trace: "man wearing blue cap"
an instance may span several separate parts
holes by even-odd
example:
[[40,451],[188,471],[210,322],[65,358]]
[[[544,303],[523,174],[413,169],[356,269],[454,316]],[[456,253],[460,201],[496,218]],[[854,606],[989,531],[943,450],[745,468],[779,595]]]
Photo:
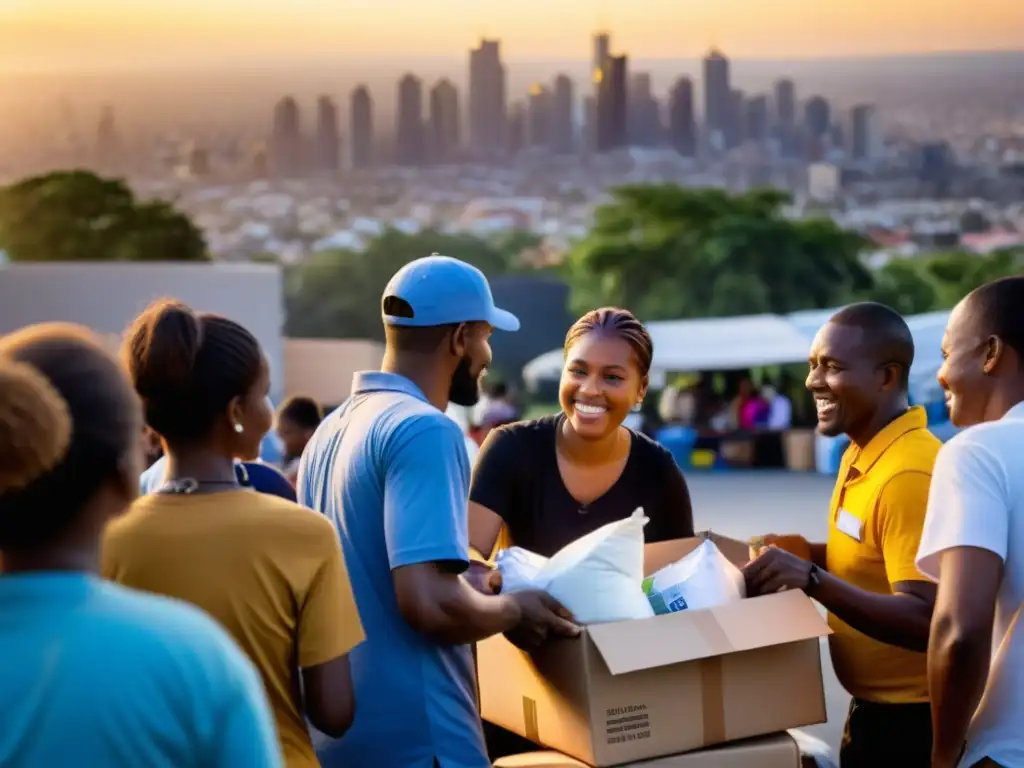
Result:
[[579,631],[563,607],[540,591],[495,596],[469,569],[467,506],[470,469],[461,429],[444,413],[449,402],[470,407],[479,399],[479,380],[492,359],[488,339],[493,330],[516,331],[520,323],[514,315],[495,307],[487,279],[478,269],[455,259],[436,255],[409,263],[386,286],[382,301],[387,346],[381,371],[356,373],[350,398],[323,421],[308,444],[299,467],[299,501],[331,518],[339,532],[367,641],[349,653],[356,698],[355,722],[343,738],[322,748],[318,755],[325,768],[364,766],[387,768],[489,768],[477,706],[471,643],[502,631],[524,647],[541,642],[548,634],[575,635]]

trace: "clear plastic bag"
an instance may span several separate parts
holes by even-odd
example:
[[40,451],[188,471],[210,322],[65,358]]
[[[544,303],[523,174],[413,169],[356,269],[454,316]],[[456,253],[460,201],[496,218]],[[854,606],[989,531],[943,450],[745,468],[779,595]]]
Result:
[[663,568],[643,581],[643,590],[656,614],[660,615],[685,610],[699,610],[743,599],[745,595],[745,584],[742,572],[724,556],[710,539],[704,539],[698,547],[680,560]]

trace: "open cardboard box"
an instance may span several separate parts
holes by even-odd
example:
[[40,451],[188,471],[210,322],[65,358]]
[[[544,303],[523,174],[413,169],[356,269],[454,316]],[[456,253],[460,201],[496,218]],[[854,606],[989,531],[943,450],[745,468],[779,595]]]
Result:
[[[686,611],[640,620],[587,626],[579,638],[551,641],[530,656],[498,635],[477,644],[481,715],[486,720],[598,768],[621,765],[826,721],[819,639],[831,633],[825,621],[803,591],[793,590],[702,610]],[[703,541],[701,537],[649,544],[645,548],[645,576],[685,556]],[[748,561],[748,544],[710,534],[724,555],[739,566]]]
[[[801,768],[801,755],[796,741],[786,732],[740,741],[703,750],[630,763],[628,768]],[[568,756],[554,751],[541,751],[501,758],[494,763],[494,768],[588,768],[586,764]]]

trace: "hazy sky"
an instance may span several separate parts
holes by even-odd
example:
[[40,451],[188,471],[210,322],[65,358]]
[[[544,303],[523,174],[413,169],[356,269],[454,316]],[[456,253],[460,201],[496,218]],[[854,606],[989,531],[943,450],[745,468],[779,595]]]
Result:
[[641,57],[696,57],[714,43],[733,56],[745,58],[793,58],[971,50],[1004,50],[1024,47],[1024,0],[662,0],[0,0],[0,69],[15,70],[203,65],[303,55],[384,56],[460,55],[482,34],[502,37],[507,58],[589,56],[589,34],[602,23],[614,31],[613,47]]

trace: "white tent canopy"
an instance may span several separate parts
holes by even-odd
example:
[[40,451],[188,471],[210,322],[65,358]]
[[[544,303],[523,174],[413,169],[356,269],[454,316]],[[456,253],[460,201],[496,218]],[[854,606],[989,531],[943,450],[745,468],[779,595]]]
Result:
[[[811,339],[785,318],[777,315],[764,314],[738,317],[650,322],[646,325],[654,343],[655,354],[652,368],[655,374],[676,371],[681,372],[705,370],[737,370],[753,367],[806,361]],[[563,365],[563,350],[554,350],[537,357],[523,368],[523,377],[531,387],[539,381],[558,379]]]

